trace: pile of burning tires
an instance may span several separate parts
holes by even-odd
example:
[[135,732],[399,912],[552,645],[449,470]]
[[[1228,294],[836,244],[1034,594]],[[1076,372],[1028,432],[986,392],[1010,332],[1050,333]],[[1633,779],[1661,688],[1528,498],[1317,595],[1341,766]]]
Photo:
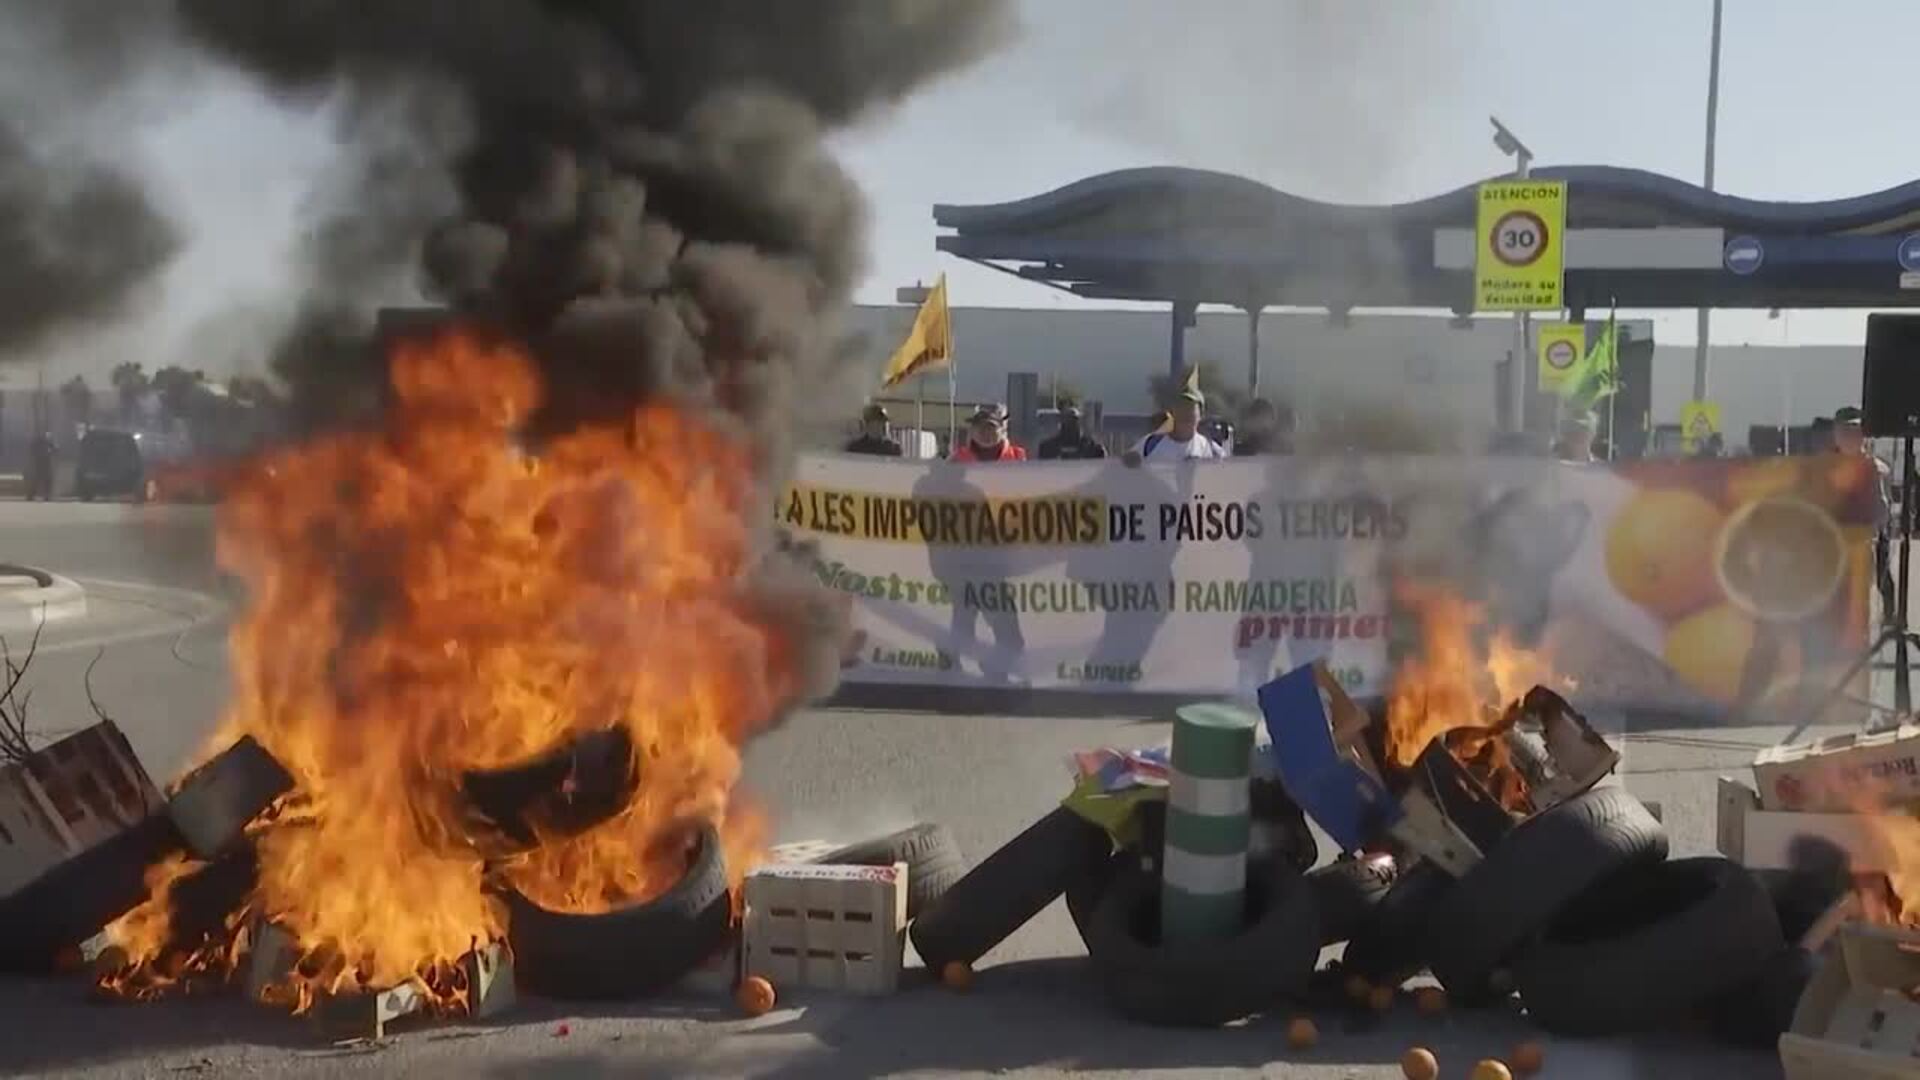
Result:
[[[1784,1028],[1812,966],[1807,954],[1789,942],[1769,887],[1740,865],[1718,857],[1670,859],[1665,828],[1641,802],[1619,786],[1589,789],[1522,822],[1465,874],[1455,877],[1428,860],[1389,851],[1342,853],[1319,869],[1311,835],[1295,832],[1302,813],[1276,785],[1253,797],[1265,829],[1308,838],[1274,846],[1249,863],[1244,924],[1238,934],[1202,944],[1165,945],[1158,934],[1160,805],[1145,804],[1137,842],[1117,848],[1106,829],[1063,807],[1048,814],[951,884],[919,912],[909,934],[929,970],[972,964],[1060,896],[1086,945],[1093,982],[1118,1014],[1134,1022],[1177,1026],[1215,1026],[1283,1008],[1320,1006],[1347,996],[1364,1003],[1429,971],[1454,1006],[1485,1007],[1518,999],[1536,1025],[1558,1036],[1601,1036],[1703,1024],[1732,1041],[1766,1046]],[[1329,947],[1343,944],[1344,956],[1321,965]]]

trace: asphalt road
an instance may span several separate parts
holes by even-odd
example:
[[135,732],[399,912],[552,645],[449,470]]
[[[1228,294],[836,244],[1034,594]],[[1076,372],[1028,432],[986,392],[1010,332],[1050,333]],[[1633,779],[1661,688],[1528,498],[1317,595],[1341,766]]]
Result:
[[[120,1007],[89,1004],[76,981],[0,980],[0,1075],[159,1076],[822,1076],[1097,1073],[1381,1080],[1402,1075],[1396,1062],[1409,1045],[1426,1045],[1440,1055],[1443,1078],[1466,1077],[1473,1063],[1534,1035],[1523,1017],[1509,1012],[1462,1012],[1433,1019],[1404,1008],[1360,1027],[1339,1014],[1320,1015],[1321,1043],[1309,1052],[1287,1050],[1282,1015],[1220,1031],[1170,1032],[1130,1026],[1108,1015],[1087,975],[1077,935],[1058,903],[990,955],[969,995],[916,983],[893,998],[867,1002],[816,997],[749,1022],[724,1002],[696,997],[583,1011],[529,1000],[496,1025],[424,1026],[376,1046],[329,1047],[301,1021],[227,998]],[[91,612],[84,621],[48,628],[33,669],[33,720],[48,735],[93,722],[82,675],[94,658],[93,697],[122,725],[156,779],[168,779],[213,723],[224,699],[224,601],[211,559],[207,513],[198,509],[0,502],[0,557],[68,573],[90,587]],[[804,712],[751,747],[746,782],[773,812],[781,839],[854,838],[920,819],[943,821],[976,859],[1049,809],[1066,790],[1065,755],[1078,748],[1157,742],[1165,729],[1146,717],[1120,715],[1047,717],[821,709]],[[1739,771],[1781,730],[1754,728],[1625,731],[1614,717],[1611,731],[1625,751],[1624,782],[1644,798],[1661,800],[1676,855],[1712,851],[1714,776]],[[1548,1040],[1548,1077],[1762,1078],[1779,1074],[1772,1055],[1728,1052],[1686,1033],[1639,1040],[1581,1043]]]

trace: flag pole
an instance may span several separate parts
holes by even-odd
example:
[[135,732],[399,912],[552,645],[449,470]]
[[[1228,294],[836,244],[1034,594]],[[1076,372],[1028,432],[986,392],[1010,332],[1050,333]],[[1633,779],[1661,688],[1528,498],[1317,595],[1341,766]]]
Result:
[[[948,384],[949,455],[953,451],[957,434],[955,412],[956,408],[957,382],[956,376],[957,352],[955,348],[950,299],[946,305],[946,316],[945,325]],[[944,273],[940,280],[944,286]]]
[[1608,353],[1611,369],[1608,384],[1611,390],[1608,397],[1608,408],[1609,416],[1607,449],[1609,462],[1616,461],[1618,450],[1617,412],[1619,363],[1617,325],[1617,297],[1610,297],[1609,317],[1605,331],[1609,338]]
[[919,458],[920,436],[925,433],[924,420],[924,401],[925,379],[923,372],[916,380],[916,419],[915,423],[916,441],[916,452],[915,457]]

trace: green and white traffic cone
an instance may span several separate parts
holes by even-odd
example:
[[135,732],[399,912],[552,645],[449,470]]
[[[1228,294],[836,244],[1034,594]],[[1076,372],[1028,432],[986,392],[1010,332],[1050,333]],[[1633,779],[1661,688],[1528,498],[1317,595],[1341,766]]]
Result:
[[1244,709],[1218,704],[1197,704],[1177,709],[1173,726],[1162,874],[1161,920],[1162,940],[1169,943],[1230,937],[1243,927],[1247,857],[1250,836],[1250,776],[1257,717]]

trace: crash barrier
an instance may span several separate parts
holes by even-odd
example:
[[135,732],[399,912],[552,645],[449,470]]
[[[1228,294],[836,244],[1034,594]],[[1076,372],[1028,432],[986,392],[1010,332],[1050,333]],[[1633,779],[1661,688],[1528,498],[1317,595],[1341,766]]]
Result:
[[1684,710],[1749,706],[1836,676],[1867,639],[1873,480],[1866,461],[1829,457],[1573,465],[1530,459],[1396,458],[1276,458],[1130,468],[1116,462],[969,466],[822,455],[803,457],[777,506],[777,526],[807,551],[818,580],[845,595],[856,626],[843,677],[855,683],[1242,696],[1303,662],[1319,661],[1356,697],[1382,693],[1398,642],[1411,638],[1384,569],[1408,563],[1440,573],[1520,645],[1550,645],[1556,668],[1581,684],[1585,702]]

